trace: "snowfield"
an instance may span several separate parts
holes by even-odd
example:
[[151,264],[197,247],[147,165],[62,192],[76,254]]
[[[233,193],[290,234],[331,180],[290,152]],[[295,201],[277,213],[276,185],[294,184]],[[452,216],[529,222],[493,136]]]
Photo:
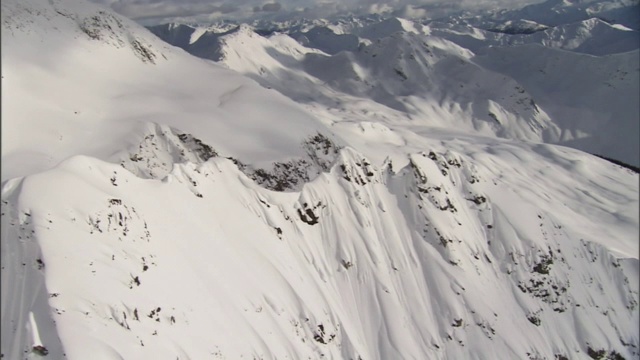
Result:
[[[1,349],[3,359],[497,359],[636,359],[640,356],[639,285],[639,174],[577,149],[557,145],[569,125],[556,119],[560,101],[543,97],[549,84],[533,76],[503,78],[511,69],[500,62],[509,47],[478,55],[448,39],[421,37],[419,27],[366,45],[360,51],[331,54],[305,47],[281,33],[264,39],[247,26],[218,37],[223,65],[197,58],[165,43],[139,25],[99,7],[70,0],[2,2],[2,88]],[[632,77],[615,85],[631,92],[615,94],[618,113],[636,124],[602,133],[602,142],[638,146],[623,131],[637,131],[637,117],[623,111],[634,103]],[[632,64],[637,50],[587,64]],[[393,60],[426,41],[415,62]],[[512,94],[543,99],[535,108],[524,101],[501,99]],[[492,85],[481,90],[450,90],[469,81]],[[439,98],[423,80],[442,87]],[[394,66],[405,74],[422,78],[403,81]],[[575,104],[587,114],[592,102]],[[478,116],[492,110],[496,119]]]
[[[435,22],[421,28],[405,19],[392,18],[354,31],[362,37],[359,47],[351,45],[353,38],[333,33],[327,26],[317,26],[304,33],[276,34],[266,37],[258,35],[257,30],[245,25],[224,33],[211,33],[216,43],[192,44],[183,48],[197,56],[215,60],[229,68],[249,76],[267,88],[272,88],[313,111],[323,111],[322,118],[334,118],[332,122],[365,121],[376,115],[377,121],[395,126],[408,123],[428,127],[460,130],[488,136],[558,144],[619,160],[635,166],[640,164],[640,146],[637,139],[640,135],[640,110],[630,98],[640,97],[639,38],[638,31],[620,29],[595,18],[528,34],[495,33],[465,25],[454,25]],[[330,40],[343,50],[337,52],[327,45]],[[169,37],[155,29],[156,33],[171,42]]]

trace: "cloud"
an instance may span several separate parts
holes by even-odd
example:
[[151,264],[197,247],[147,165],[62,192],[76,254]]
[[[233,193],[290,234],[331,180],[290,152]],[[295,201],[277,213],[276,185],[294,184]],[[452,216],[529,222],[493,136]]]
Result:
[[229,14],[240,10],[237,6],[231,3],[212,3],[207,1],[199,2],[194,1],[189,3],[156,0],[146,1],[137,0],[131,1],[121,1],[110,4],[111,8],[117,12],[135,20],[142,20],[172,18],[214,14]]
[[408,5],[396,10],[395,14],[399,17],[410,19],[416,19],[425,18],[431,15],[431,12],[423,8],[417,7],[413,5]]
[[281,0],[277,2],[261,0],[220,0],[216,1],[206,0],[91,0],[112,8],[117,12],[146,25],[175,21],[192,22],[209,22],[221,19],[243,20],[262,17],[284,16],[317,18],[340,14],[352,13],[356,14],[392,12],[400,16],[413,18],[441,16],[450,12],[466,9],[491,8],[515,8],[543,0],[339,0]]
[[388,4],[372,4],[367,7],[367,11],[365,12],[372,14],[379,14],[391,12],[395,9]]
[[276,2],[274,3],[267,3],[261,6],[257,6],[257,5],[253,7],[253,11],[254,13],[265,12],[277,12],[281,10],[282,9],[282,5],[280,3]]
[[267,12],[275,12],[281,10],[282,6],[281,4],[276,2],[277,3],[268,3],[263,5],[262,7],[262,11]]

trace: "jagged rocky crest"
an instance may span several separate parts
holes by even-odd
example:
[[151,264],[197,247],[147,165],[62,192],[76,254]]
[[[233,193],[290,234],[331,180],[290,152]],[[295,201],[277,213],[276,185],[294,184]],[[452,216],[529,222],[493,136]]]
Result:
[[[300,189],[284,188],[291,197],[282,198],[267,189],[288,180],[278,173],[254,179],[260,186],[237,186],[242,177],[250,182],[255,175],[192,136],[167,127],[153,126],[156,134],[146,134],[139,150],[118,166],[87,158],[72,159],[50,173],[14,182],[3,194],[3,224],[16,236],[46,244],[64,233],[69,245],[87,241],[114,244],[114,252],[88,250],[79,261],[90,263],[84,282],[93,279],[96,269],[117,295],[87,309],[89,315],[107,305],[112,316],[103,319],[107,327],[137,334],[144,328],[149,334],[164,333],[197,315],[154,289],[159,280],[153,274],[164,270],[171,257],[159,251],[172,236],[162,224],[166,213],[188,207],[206,219],[225,216],[227,222],[240,215],[261,235],[259,239],[246,238],[241,227],[221,222],[226,231],[238,232],[236,236],[217,243],[222,248],[246,241],[291,247],[278,260],[292,263],[310,281],[318,281],[322,296],[336,296],[331,287],[355,286],[349,290],[381,302],[374,309],[360,314],[379,318],[387,305],[404,315],[384,320],[385,327],[398,326],[417,309],[401,299],[414,293],[427,298],[438,311],[423,310],[409,322],[418,329],[429,329],[428,345],[399,349],[395,354],[420,353],[439,358],[465,354],[466,346],[483,347],[513,342],[511,323],[533,335],[538,327],[548,334],[560,331],[558,323],[580,321],[580,329],[592,335],[568,334],[575,347],[531,345],[512,350],[500,349],[522,358],[576,357],[571,354],[633,357],[638,355],[632,324],[638,311],[638,293],[632,282],[635,260],[618,258],[592,238],[576,239],[577,226],[541,207],[526,205],[526,195],[509,198],[521,207],[517,214],[508,213],[503,194],[514,191],[502,178],[527,168],[521,164],[492,174],[468,157],[453,150],[434,149],[409,155],[405,166],[392,165],[389,160],[380,168],[350,146],[339,150],[325,136],[315,135],[305,142],[317,167],[324,166],[323,174],[305,183],[302,175],[292,183]],[[367,326],[361,327],[338,309],[343,306],[358,308],[362,303],[338,296],[340,305],[322,299],[322,311],[296,290],[291,290],[307,299],[297,305],[288,305],[288,294],[255,304],[255,314],[272,311],[291,325],[305,345],[302,353],[346,358],[375,357],[391,350],[390,344],[361,346],[353,338],[367,334]],[[71,186],[81,191],[86,166],[95,168],[91,175],[103,190],[90,194],[91,202],[74,200],[59,209],[55,206],[42,209],[23,195],[36,191],[53,196],[52,205],[64,192],[57,187]],[[59,284],[51,302],[58,311],[57,319],[76,306],[63,302],[71,288]],[[157,218],[150,205],[135,199],[145,193],[161,202],[171,197],[172,209]],[[60,260],[48,248],[33,259],[35,273],[43,270],[39,263],[55,268]],[[92,264],[124,262],[132,269],[114,277]],[[58,171],[78,177],[66,185],[54,183],[53,189],[39,186]],[[144,348],[157,346],[153,335],[143,338]],[[220,354],[241,354],[225,345],[220,341]],[[297,256],[308,257],[309,271],[304,264],[295,265]],[[155,294],[152,306],[143,301],[143,294]],[[351,277],[361,279],[363,285],[351,286]],[[189,246],[204,246],[189,236]],[[19,263],[6,264],[14,271],[20,271]],[[560,194],[554,189],[532,191],[532,195],[545,191]],[[284,341],[263,333],[265,340]],[[166,158],[166,164],[146,160]],[[15,247],[3,241],[5,252]],[[115,300],[131,291],[126,300]],[[597,322],[599,335],[591,332]],[[548,200],[551,207],[561,200]]]
[[[122,167],[143,178],[161,179],[165,177],[172,171],[174,164],[188,162],[196,164],[200,164],[214,157],[220,156],[217,151],[194,136],[164,125],[148,124],[147,129],[143,138],[138,146],[129,151],[120,162]],[[260,185],[268,189],[276,191],[296,191],[301,189],[304,184],[316,178],[319,174],[329,171],[338,157],[341,147],[337,145],[328,137],[320,133],[316,133],[303,140],[300,146],[305,150],[306,156],[302,158],[292,159],[286,162],[274,162],[270,168],[258,168],[244,163],[239,159],[223,156],[233,162],[246,175]]]
[[[100,42],[119,49],[124,48],[130,49],[137,58],[144,63],[155,64],[160,58],[167,59],[160,49],[156,49],[141,36],[136,36],[131,30],[131,25],[128,20],[125,24],[122,18],[108,11],[89,7],[80,11],[69,9],[69,3],[64,0],[51,0],[51,7],[34,6],[30,1],[15,3],[7,2],[3,4],[3,11],[11,15],[3,16],[3,31],[12,32],[16,31],[27,32],[33,31],[29,26],[41,19],[40,23],[45,23],[53,19],[65,19],[66,25],[92,40]],[[64,31],[57,26],[50,24],[47,31]]]

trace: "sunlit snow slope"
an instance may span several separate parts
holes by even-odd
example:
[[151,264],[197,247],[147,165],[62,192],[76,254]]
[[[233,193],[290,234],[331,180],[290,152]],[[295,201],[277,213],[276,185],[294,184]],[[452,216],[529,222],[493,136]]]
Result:
[[[452,17],[424,25],[419,22],[392,17],[366,26],[353,25],[350,33],[336,33],[338,25],[317,25],[303,33],[294,28],[267,36],[257,35],[266,31],[243,25],[224,33],[210,32],[189,44],[174,41],[174,37],[195,29],[185,26],[165,25],[152,28],[159,36],[197,56],[217,61],[256,80],[264,86],[275,90],[336,122],[362,121],[373,116],[393,125],[406,124],[451,129],[505,138],[559,144],[615,159],[636,166],[640,165],[640,148],[637,140],[640,135],[640,112],[634,99],[640,97],[639,32],[621,25],[594,18],[523,33],[516,30],[481,30]],[[611,6],[614,1],[602,1],[602,7]],[[566,11],[579,5],[566,3]],[[556,10],[546,9],[551,19]],[[630,12],[637,7],[626,5]],[[509,26],[517,26],[509,20]]]
[[516,142],[374,117],[336,121],[339,112],[301,106],[243,76],[170,47],[136,24],[99,8],[74,1],[15,1],[2,1],[3,173],[1,213],[2,358],[96,359],[582,359],[597,355],[635,359],[640,345],[638,313],[638,174],[585,153],[560,146]]
[[221,152],[255,162],[285,159],[302,154],[299,145],[300,139],[325,129],[300,107],[276,92],[266,90],[250,80],[224,68],[190,56],[181,50],[169,46],[131,21],[89,4],[63,1],[46,5],[34,0],[2,2],[3,42],[2,65],[3,107],[2,176],[3,180],[51,167],[67,157],[78,153],[113,159],[116,153],[131,146],[137,146],[144,134],[144,122],[157,122],[178,127],[183,131],[195,133],[204,141],[215,143]]

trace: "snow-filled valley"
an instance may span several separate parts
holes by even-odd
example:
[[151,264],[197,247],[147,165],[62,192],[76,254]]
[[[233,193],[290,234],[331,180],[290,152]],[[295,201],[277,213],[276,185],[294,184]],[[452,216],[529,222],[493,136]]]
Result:
[[[222,29],[169,25],[149,30],[109,10],[77,0],[10,0],[2,2],[2,55],[1,352],[4,359],[639,359],[639,173],[593,155],[597,154],[638,167],[639,93],[638,30],[620,8],[638,9],[633,1],[601,1],[602,7],[540,6],[478,18],[451,18],[422,23],[403,19],[272,24],[277,32],[259,30],[256,24]],[[542,11],[556,11],[547,25],[540,20]]]
[[296,25],[267,37],[257,34],[270,31],[245,25],[233,29],[199,28],[170,24],[149,28],[157,35],[199,57],[214,60],[255,80],[266,87],[274,89],[335,122],[375,120],[393,126],[414,126],[460,130],[488,136],[558,144],[619,160],[635,166],[640,165],[640,147],[638,143],[640,110],[632,98],[640,98],[638,31],[595,18],[555,27],[529,34],[508,34],[452,22],[435,21],[424,25],[403,19],[391,18],[376,23],[347,30],[343,24],[308,24],[302,31]]

